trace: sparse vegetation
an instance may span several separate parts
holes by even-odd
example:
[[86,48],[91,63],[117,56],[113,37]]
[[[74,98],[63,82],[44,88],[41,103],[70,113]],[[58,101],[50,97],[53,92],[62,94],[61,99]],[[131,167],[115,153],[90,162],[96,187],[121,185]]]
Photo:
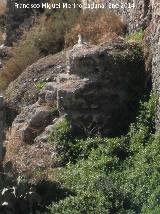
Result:
[[[11,81],[15,79],[26,67],[36,61],[40,56],[40,54],[38,50],[34,48],[34,43],[32,40],[28,39],[21,41],[19,45],[13,48],[13,57],[8,60],[3,71],[0,75],[0,82],[1,86],[0,87],[1,89],[5,89]],[[30,33],[26,36],[29,37]]]
[[47,82],[39,82],[35,84],[35,86],[38,91],[42,90],[46,83]]
[[127,42],[128,41],[140,43],[142,42],[144,36],[144,32],[142,29],[126,37]]
[[74,144],[74,140],[72,134],[71,122],[70,121],[67,117],[63,117],[65,118],[61,118],[61,120],[56,124],[51,134],[48,139],[49,143],[54,144],[56,148],[58,155],[59,153],[60,160],[63,164],[69,161],[71,157],[72,160],[72,156],[71,154]]
[[40,18],[39,23],[34,25],[29,32],[24,33],[22,40],[16,44],[13,50],[13,56],[6,64],[4,71],[0,75],[0,88],[5,89],[11,81],[15,79],[25,68],[33,63],[38,59],[50,53],[54,54],[59,51],[64,47],[64,36],[67,27],[69,29],[74,21],[78,15],[78,13],[75,9],[74,11],[68,10],[59,10],[61,11],[53,12],[50,14],[48,19]]
[[3,1],[1,0],[0,5],[0,16],[5,14],[7,8],[6,7],[6,1]]
[[119,36],[123,36],[125,32],[125,25],[121,22],[120,18],[116,14],[109,12],[105,10],[96,10],[94,11],[86,11],[85,13],[81,13],[74,25],[72,29],[67,31],[65,37],[65,45],[68,46],[75,44],[77,41],[77,36],[80,32],[82,34],[87,42],[93,44],[97,44],[103,42],[109,41],[113,41],[115,39]]

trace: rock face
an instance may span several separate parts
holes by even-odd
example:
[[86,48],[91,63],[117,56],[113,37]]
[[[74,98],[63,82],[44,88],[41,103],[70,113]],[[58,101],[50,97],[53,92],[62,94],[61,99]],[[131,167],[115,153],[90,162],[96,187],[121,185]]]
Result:
[[20,138],[22,142],[28,143],[32,143],[34,138],[40,133],[42,132],[44,128],[48,125],[51,120],[50,117],[50,108],[49,108],[46,106],[39,106],[37,103],[25,108],[24,109],[16,118],[13,124],[14,129],[18,131],[20,134]]
[[[66,61],[65,63],[66,58],[66,54],[62,52],[59,53],[55,55],[52,55],[48,56],[37,61],[37,62],[30,66],[25,70],[23,72],[15,81],[11,82],[5,93],[6,102],[9,107],[19,112],[20,112],[22,108],[31,104],[34,104],[37,100],[39,91],[36,88],[36,86],[39,82],[44,83],[56,81],[57,74],[59,73],[63,73],[65,71]],[[41,97],[42,99],[43,95],[43,93]]]
[[[149,64],[149,71],[152,72],[152,78],[153,86],[154,90],[158,92],[158,97],[160,97],[159,90],[160,92],[160,80],[159,76],[160,68],[160,1],[158,0],[126,0],[122,1],[118,0],[82,0],[83,4],[90,3],[103,3],[107,5],[106,8],[109,8],[109,4],[113,4],[113,7],[117,5],[117,9],[113,9],[113,12],[116,12],[121,15],[121,16],[123,20],[127,25],[128,32],[130,33],[138,31],[140,29],[146,29],[146,32],[144,40],[145,40],[145,49],[149,49],[147,51],[147,58],[146,63],[148,67]],[[157,115],[157,121],[156,119],[157,128],[159,131],[160,123],[160,103],[158,104]],[[128,3],[134,3],[135,7],[133,8],[128,8]],[[125,8],[125,3],[127,3]],[[123,2],[123,5],[120,3]]]
[[[159,25],[160,19],[159,15],[160,13],[160,5],[159,0],[133,0],[135,1],[127,0],[122,1],[118,0],[82,0],[82,4],[91,3],[102,3],[106,5],[106,7],[121,15],[122,19],[127,25],[128,32],[131,33],[136,31],[140,29],[148,29],[148,34],[146,37],[146,42],[145,46],[149,45],[148,49],[147,64],[151,64],[149,70],[152,71],[154,89],[159,92],[159,63],[160,59],[159,40],[160,34],[159,29],[160,23]],[[21,29],[28,28],[34,23],[35,16],[35,12],[37,11],[25,9],[15,9],[14,5],[15,1],[13,0],[8,0],[8,5],[9,11],[8,9],[7,24],[7,40],[8,46],[14,41],[20,37],[21,33]],[[31,103],[37,99],[37,95],[36,92],[33,93],[35,97],[30,99],[30,95],[25,92],[25,96],[19,96],[13,95],[13,97],[17,99],[17,103],[22,101],[22,97],[25,105],[26,101],[24,100],[31,100]],[[157,127],[159,126],[160,116],[159,110],[158,108],[157,123]],[[33,2],[24,0],[20,2],[21,3],[31,3]],[[48,94],[48,99],[52,99],[50,94]],[[33,3],[38,3],[42,1],[38,0]],[[132,7],[133,2],[135,7]],[[19,1],[16,1],[16,3],[19,3]],[[31,81],[35,82],[32,79]],[[25,89],[25,82],[24,87]]]
[[[62,58],[63,54],[57,55],[56,60],[52,56],[45,58],[33,65],[21,74],[19,78],[10,87],[7,92],[9,96],[13,89],[17,89],[17,94],[12,99],[8,99],[8,103],[17,105],[19,96],[18,95],[27,93],[27,90],[31,91],[34,84],[34,80],[31,81],[27,88],[19,83],[27,80],[33,72],[37,72],[36,77],[38,81],[43,73],[51,75],[52,79],[44,85],[42,89],[37,94],[37,98],[35,103],[24,108],[21,108],[21,113],[14,120],[11,128],[11,132],[8,136],[6,144],[7,150],[6,159],[15,162],[15,165],[21,169],[27,169],[33,161],[35,165],[33,168],[38,167],[43,168],[48,167],[55,167],[60,166],[61,162],[57,162],[57,153],[56,148],[52,145],[48,144],[48,139],[53,130],[55,124],[66,114],[71,121],[71,125],[75,134],[82,134],[87,136],[91,136],[98,133],[107,136],[116,136],[124,133],[127,129],[131,121],[135,118],[135,114],[138,102],[145,89],[145,69],[140,47],[132,42],[131,44],[119,42],[116,43],[108,43],[97,46],[75,46],[68,52],[68,65],[63,64]],[[41,157],[41,163],[38,162],[39,154],[44,154],[44,157]],[[16,156],[10,153],[16,149]],[[47,155],[50,160],[46,163],[45,159]],[[58,118],[56,107],[60,114],[60,118]],[[17,166],[18,163],[25,164],[22,166]],[[71,68],[66,73],[66,67]],[[19,149],[17,150],[18,145],[20,145]],[[43,62],[47,62],[44,66]],[[32,162],[28,162],[31,158]],[[49,65],[52,61],[52,66]],[[41,72],[39,69],[41,66]]]
[[[94,46],[90,48],[82,47],[73,48],[69,53],[70,73],[58,73],[58,75],[54,82],[48,82],[39,93],[38,104],[25,108],[19,116],[18,115],[13,124],[17,124],[19,121],[23,123],[23,135],[26,136],[27,140],[23,136],[24,142],[28,142],[35,138],[31,136],[32,130],[42,124],[48,116],[48,112],[43,111],[36,105],[45,106],[58,106],[59,110],[61,114],[68,114],[71,119],[76,131],[92,133],[89,134],[100,133],[106,136],[117,135],[124,132],[134,117],[137,104],[144,91],[145,85],[145,72],[143,60],[141,56],[140,47],[134,44],[116,43],[114,44],[103,44],[103,46]],[[23,114],[25,118],[23,122]],[[28,113],[26,115],[26,108]],[[22,128],[20,130],[22,133]]]
[[4,107],[5,107],[4,103],[4,99],[3,96],[0,96],[0,144],[3,142],[4,138],[4,131],[5,117],[5,111]]
[[3,96],[0,96],[0,166],[1,168],[1,164],[3,159],[3,148],[2,144],[3,146],[4,136],[5,122],[5,109],[4,100]]
[[[145,78],[143,59],[138,57],[138,52],[139,48],[134,45],[120,44],[116,43],[111,45],[104,45],[101,47],[85,48],[85,47],[74,49],[70,52],[70,75],[59,74],[59,79],[60,83],[58,96],[60,112],[67,113],[72,120],[73,124],[73,127],[77,127],[77,131],[80,130],[91,132],[91,134],[98,132],[104,135],[113,135],[120,134],[127,129],[129,123],[133,118],[137,103],[144,90]],[[136,53],[133,52],[137,49]]]
[[158,100],[157,117],[156,123],[157,127],[157,130],[160,130],[160,4],[159,0],[152,0],[151,2],[153,10],[152,18],[152,22],[150,24],[149,28],[151,35],[150,41],[151,45],[151,49],[153,54],[152,66],[153,82],[153,86],[158,95]]

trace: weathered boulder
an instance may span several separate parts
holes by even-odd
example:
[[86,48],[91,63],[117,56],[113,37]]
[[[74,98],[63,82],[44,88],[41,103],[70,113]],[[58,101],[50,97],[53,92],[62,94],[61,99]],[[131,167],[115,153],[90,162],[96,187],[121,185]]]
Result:
[[56,91],[57,93],[57,83],[55,82],[49,82],[45,84],[45,85],[39,94],[38,98],[39,96],[38,102],[40,103],[38,104],[46,103],[48,105],[52,105],[52,107],[54,103],[56,100],[56,95],[57,97]]
[[18,115],[13,124],[19,124],[19,120],[23,125],[20,129],[18,125],[18,128],[21,132],[22,141],[30,143],[39,135],[46,126],[50,124],[48,121],[49,113],[49,106],[58,106],[60,114],[67,114],[71,119],[76,132],[82,132],[88,135],[99,133],[106,136],[118,135],[126,131],[130,123],[134,119],[139,100],[145,89],[145,72],[144,63],[140,47],[134,43],[129,44],[120,42],[118,43],[107,43],[102,45],[90,47],[86,46],[82,46],[81,48],[75,47],[69,51],[68,65],[70,69],[69,73],[63,72],[58,72],[54,79],[54,82],[47,82],[39,93],[38,102],[24,109],[19,116]]
[[37,143],[48,143],[48,139],[51,133],[53,132],[54,124],[55,123],[57,119],[55,120],[54,120],[53,124],[50,125],[45,128],[44,132],[43,132],[38,136],[35,138],[34,142]]
[[66,62],[65,63],[66,54],[63,52],[61,52],[55,55],[50,55],[39,60],[35,63],[30,66],[26,69],[23,72],[17,79],[12,82],[11,82],[9,86],[5,92],[5,100],[7,105],[12,111],[15,110],[19,112],[20,112],[23,107],[33,104],[37,101],[39,92],[36,87],[36,85],[40,82],[46,83],[49,82],[55,82],[58,73],[62,73],[65,72]]
[[[116,136],[124,133],[127,129],[131,121],[135,119],[135,115],[139,100],[145,89],[145,74],[144,63],[140,49],[136,44],[120,43],[107,43],[105,44],[91,47],[83,46],[79,48],[74,47],[69,53],[68,65],[57,59],[57,63],[53,65],[53,61],[54,57],[50,56],[47,60],[52,61],[51,71],[45,64],[41,71],[39,69],[43,66],[39,62],[33,65],[24,72],[12,86],[8,91],[12,96],[12,91],[14,87],[17,93],[14,97],[8,99],[17,105],[18,94],[25,94],[28,90],[32,95],[32,87],[34,87],[34,81],[27,87],[19,83],[26,81],[35,71],[36,75],[32,78],[39,78],[45,74],[47,69],[52,80],[45,84],[37,96],[37,102],[22,109],[20,114],[16,118],[12,124],[11,131],[6,143],[7,151],[6,156],[6,160],[11,160],[16,168],[20,171],[24,172],[31,169],[44,169],[47,167],[60,167],[62,163],[59,156],[59,152],[61,149],[61,145],[57,145],[54,142],[48,143],[48,139],[56,125],[65,114],[71,121],[71,126],[74,134],[82,134],[87,136],[91,136],[97,133],[106,136]],[[54,111],[57,105],[60,117],[57,121],[57,116]],[[68,73],[64,71],[67,66],[70,68]],[[38,65],[38,70],[35,69]],[[41,62],[43,64],[44,58]]]
[[29,143],[33,143],[34,138],[44,130],[44,129],[50,122],[51,121],[50,108],[46,106],[39,106],[37,103],[27,107],[22,110],[21,114],[18,115],[15,119],[12,126],[19,134],[21,143],[22,142]]

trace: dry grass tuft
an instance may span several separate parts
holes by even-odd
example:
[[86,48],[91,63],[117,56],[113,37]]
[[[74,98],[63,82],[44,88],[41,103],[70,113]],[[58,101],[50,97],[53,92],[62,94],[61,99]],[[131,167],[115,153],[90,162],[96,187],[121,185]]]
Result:
[[38,49],[34,47],[34,44],[32,38],[34,35],[34,28],[33,31],[29,32],[24,35],[24,39],[17,45],[12,49],[12,57],[6,62],[5,67],[1,73],[0,76],[0,89],[3,90],[7,87],[10,82],[17,78],[25,68],[33,63],[40,58],[39,50]]
[[39,181],[44,179],[45,178],[46,180],[49,179],[49,172],[53,166],[57,166],[54,164],[57,164],[57,160],[53,156],[52,154],[56,152],[55,151],[54,147],[49,144],[42,144],[44,143],[28,145],[22,142],[17,130],[12,127],[11,129],[7,131],[7,135],[5,143],[6,151],[4,163],[5,162],[11,161],[13,165],[13,169],[15,169],[17,173],[23,174],[29,178],[29,179]]
[[74,26],[71,30],[66,33],[65,39],[66,45],[67,47],[72,45],[76,43],[77,41],[77,36],[80,32],[81,33],[85,39],[85,40],[91,44],[96,44],[110,40],[114,40],[117,36],[125,34],[124,33],[125,29],[125,25],[123,24],[118,16],[105,10],[98,10],[94,11],[87,11],[83,14],[82,12]]
[[27,67],[33,63],[38,59],[43,56],[56,53],[63,49],[67,47],[72,46],[77,42],[77,36],[80,32],[83,35],[87,42],[91,44],[96,44],[108,41],[112,41],[124,33],[125,27],[118,16],[104,10],[97,10],[93,12],[86,11],[84,14],[78,11],[64,10],[52,13],[47,20],[42,17],[28,32],[24,33],[23,39],[19,43],[14,46],[12,53],[13,57],[7,62],[3,71],[0,75],[0,90],[5,90],[9,83],[18,77],[21,72]]
[[7,153],[6,152],[5,159],[10,160],[14,159],[12,160],[14,160],[15,157],[19,151],[22,145],[22,143],[20,139],[20,135],[19,137],[18,134],[17,134],[15,129],[15,132],[13,128],[11,132],[11,129],[9,129],[6,134],[6,140],[5,144]]
[[5,14],[7,7],[6,9],[6,5],[5,1],[0,1],[0,15],[1,15]]

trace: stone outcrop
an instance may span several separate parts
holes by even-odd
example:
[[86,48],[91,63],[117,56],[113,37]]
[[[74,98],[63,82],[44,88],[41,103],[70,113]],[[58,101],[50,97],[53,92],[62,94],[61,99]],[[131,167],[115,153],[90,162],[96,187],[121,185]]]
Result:
[[15,81],[11,82],[5,93],[6,102],[10,109],[20,112],[22,108],[31,104],[33,104],[37,101],[38,97],[38,92],[40,92],[36,89],[36,85],[40,82],[44,83],[56,81],[57,74],[65,72],[66,62],[66,56],[65,52],[60,52],[59,54],[53,55],[48,56],[37,61],[37,62],[30,66],[25,70],[23,72]]
[[51,121],[50,116],[50,108],[49,108],[46,106],[39,106],[37,103],[25,108],[24,109],[16,118],[13,124],[13,128],[16,129],[19,134],[21,141],[27,143],[32,143],[34,138],[43,131],[43,130],[50,122]]
[[[154,90],[158,92],[158,97],[160,97],[159,93],[160,89],[160,79],[159,75],[160,71],[160,4],[159,0],[126,0],[122,1],[118,0],[82,0],[83,4],[90,3],[102,3],[106,4],[106,8],[109,8],[109,4],[117,5],[117,9],[113,9],[113,12],[119,13],[122,18],[123,22],[127,24],[128,33],[132,33],[137,31],[140,29],[146,29],[146,31],[144,39],[144,48],[146,60],[146,68],[150,73],[151,71],[153,86]],[[158,101],[157,115],[157,119],[156,121],[157,127],[159,130],[160,124],[160,105]],[[135,7],[133,8],[128,8],[127,4],[129,3],[134,3]],[[123,3],[123,6],[125,6],[124,4],[127,3],[126,6],[127,7],[121,7],[121,2]]]
[[104,135],[116,135],[124,132],[133,118],[137,103],[139,99],[144,91],[145,77],[143,59],[138,57],[139,46],[126,44],[116,43],[111,45],[96,46],[92,48],[85,48],[85,47],[74,49],[70,52],[70,71],[69,75],[60,74],[59,79],[60,83],[58,96],[60,112],[67,113],[72,120],[73,127],[77,127],[77,131],[81,129],[83,130],[88,129],[88,132],[98,132]]
[[157,130],[160,130],[160,4],[159,0],[152,0],[151,3],[153,9],[152,16],[152,22],[151,22],[149,27],[150,39],[151,49],[153,57],[152,64],[152,69],[153,83],[153,87],[155,91],[156,91],[158,95],[158,99],[157,116],[156,122],[157,128]]
[[[37,167],[41,169],[45,169],[45,167],[57,167],[61,165],[57,158],[58,154],[54,144],[48,144],[48,140],[50,135],[53,131],[55,124],[66,114],[70,119],[73,133],[91,136],[98,133],[107,136],[116,136],[124,133],[127,129],[130,123],[135,117],[136,110],[139,100],[143,94],[145,89],[145,74],[144,63],[141,52],[141,48],[137,45],[133,43],[130,44],[121,42],[117,43],[108,43],[97,46],[89,46],[82,45],[81,47],[75,46],[69,51],[68,60],[69,65],[63,64],[64,57],[63,52],[55,56],[50,56],[39,61],[24,71],[16,81],[15,80],[7,91],[8,95],[8,103],[12,106],[18,104],[19,95],[25,95],[28,91],[31,93],[34,86],[34,77],[38,81],[47,74],[50,79],[37,94],[37,96],[33,104],[20,109],[20,114],[14,120],[5,144],[7,148],[6,160],[12,160],[17,168],[23,171],[28,169]],[[30,81],[27,88],[23,83],[32,77],[32,81]],[[61,117],[55,113],[57,107]],[[9,93],[14,94],[11,100],[9,97]],[[69,71],[66,73],[66,67],[69,67]],[[17,89],[17,94],[11,90]],[[20,105],[23,103],[19,100]],[[16,149],[16,154],[13,153]]]
[[[69,51],[69,63],[70,71],[68,74],[63,72],[57,74],[57,75],[53,82],[48,82],[39,93],[36,104],[24,108],[14,121],[13,125],[18,127],[18,129],[21,133],[23,143],[24,142],[30,143],[49,123],[43,124],[48,116],[48,110],[44,111],[44,106],[53,106],[58,107],[61,114],[67,114],[71,119],[76,131],[85,131],[85,129],[89,129],[88,131],[98,132],[106,136],[122,134],[125,131],[134,117],[136,107],[140,98],[144,91],[145,85],[145,74],[143,58],[141,56],[140,47],[135,44],[128,44],[119,42],[121,43],[105,44],[88,48],[86,46],[76,47]],[[31,133],[38,127],[38,132]],[[19,122],[23,125],[19,127]],[[21,76],[25,75],[24,72]]]
[[0,96],[0,143],[2,143],[4,139],[4,134],[5,120],[5,107],[4,100],[3,96]]
[[[135,114],[139,99],[143,95],[145,88],[146,75],[144,66],[144,62],[141,56],[140,49],[136,44],[126,44],[121,41],[111,44],[104,44],[87,48],[84,46],[76,48],[76,47],[69,51],[68,66],[69,69],[66,74],[66,54],[62,52],[54,56],[49,56],[40,60],[29,67],[13,82],[10,85],[6,92],[6,100],[8,106],[21,112],[17,118],[13,122],[11,138],[14,137],[15,133],[19,133],[18,139],[23,146],[35,142],[30,147],[31,150],[26,149],[25,154],[22,147],[18,152],[23,158],[26,166],[30,151],[33,156],[29,158],[34,160],[35,151],[37,151],[37,157],[43,151],[48,155],[49,153],[50,160],[54,159],[56,152],[55,148],[47,144],[49,135],[52,131],[57,118],[55,117],[49,117],[49,113],[52,108],[58,107],[60,114],[67,114],[71,120],[75,132],[88,136],[97,133],[107,136],[114,136],[124,133],[127,129],[131,121],[135,118]],[[144,45],[147,45],[149,70],[152,71],[154,89],[159,93],[160,81],[159,75],[160,65],[160,31],[159,4],[158,0],[135,1],[135,8],[130,10],[126,9],[117,9],[123,20],[127,24],[129,34],[140,29],[146,29]],[[36,90],[36,84],[43,81],[45,85],[41,91]],[[159,126],[160,116],[160,104],[159,104],[157,113],[157,127]],[[106,3],[117,3],[121,1],[110,0]],[[48,161],[49,166],[53,166],[53,161]],[[31,109],[36,106],[35,114]],[[42,169],[47,165],[42,163]],[[34,132],[34,130],[38,127],[38,131]],[[26,110],[22,108],[27,105]],[[106,2],[106,0],[97,2]],[[42,114],[43,120],[40,119]],[[128,3],[131,1],[123,1]],[[44,125],[43,121],[47,121]],[[27,165],[31,166],[31,162]]]

